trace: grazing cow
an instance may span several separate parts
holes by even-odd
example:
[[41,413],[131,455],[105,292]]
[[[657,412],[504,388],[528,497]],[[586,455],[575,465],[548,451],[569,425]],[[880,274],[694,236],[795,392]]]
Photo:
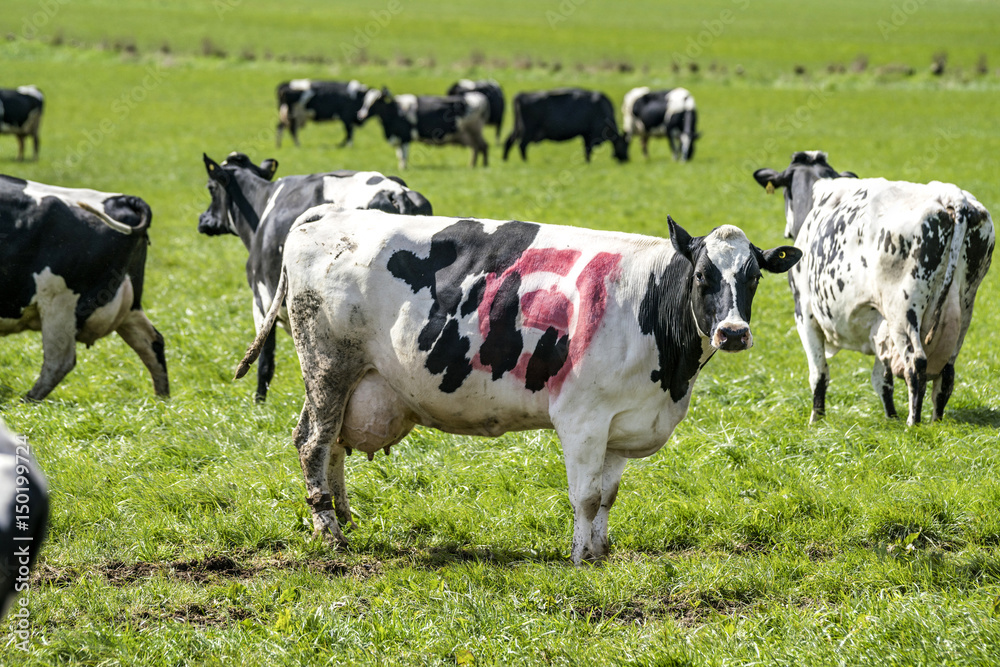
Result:
[[315,122],[331,121],[339,118],[344,124],[346,135],[340,146],[353,145],[353,126],[360,124],[357,117],[368,87],[355,80],[347,82],[298,79],[279,84],[277,91],[279,114],[276,141],[280,149],[283,130],[288,129],[296,146],[299,146],[298,129],[304,126],[309,119]]
[[628,161],[628,143],[618,130],[613,107],[608,97],[602,93],[576,88],[567,88],[558,90],[519,93],[513,100],[514,128],[505,142],[503,159],[507,160],[510,149],[518,141],[522,160],[526,160],[526,148],[529,143],[545,140],[564,141],[580,136],[584,141],[585,158],[588,163],[593,149],[605,141],[612,141],[614,157],[621,162]]
[[140,197],[47,185],[0,175],[0,336],[28,330],[42,331],[43,363],[39,378],[25,398],[42,401],[76,364],[76,341],[89,345],[115,331],[135,350],[152,375],[155,394],[166,397],[169,391],[163,336],[153,327],[141,307],[151,210]]
[[676,88],[667,90],[651,91],[647,86],[631,89],[625,96],[622,107],[624,138],[630,142],[633,135],[637,133],[641,141],[643,155],[648,158],[648,141],[650,136],[667,136],[674,159],[685,163],[693,157],[695,142],[701,135],[697,130],[697,112],[693,96],[685,88]]
[[825,152],[796,152],[789,167],[780,173],[772,169],[758,169],[753,176],[768,192],[785,187],[786,233],[806,255],[789,275],[798,329],[808,360],[813,399],[812,423],[824,415],[829,374],[827,358],[844,348],[876,356],[871,381],[888,417],[896,417],[893,395],[893,377],[905,378],[909,394],[908,425],[919,423],[927,380],[933,380],[933,421],[941,418],[954,386],[954,365],[970,324],[976,292],[989,267],[994,246],[992,218],[975,197],[954,185],[934,181],[926,185],[880,179],[858,179],[852,172],[837,173],[828,163]]
[[358,117],[360,123],[373,115],[380,117],[386,139],[396,147],[399,169],[406,169],[410,143],[415,140],[432,145],[456,144],[473,148],[471,166],[476,166],[478,155],[482,154],[484,168],[488,163],[488,146],[482,134],[482,130],[488,118],[490,110],[489,101],[485,95],[475,91],[452,96],[417,96],[409,94],[393,95],[384,87],[380,90],[373,89],[368,91]]
[[[258,167],[243,153],[231,153],[220,165],[203,155],[209,178],[208,185],[212,200],[210,206],[199,218],[198,231],[207,235],[233,234],[241,238],[249,253],[246,269],[247,279],[253,294],[253,316],[258,329],[271,304],[280,273],[282,250],[289,229],[295,219],[306,209],[319,204],[335,204],[343,208],[365,208],[410,215],[431,215],[432,206],[421,194],[406,187],[402,180],[375,172],[340,171],[283,177],[271,183],[277,167],[276,160],[266,160]],[[257,401],[264,401],[274,372],[275,337],[273,330],[263,351],[258,371]]]
[[[751,304],[762,271],[786,272],[801,254],[791,246],[759,251],[737,227],[723,225],[704,237],[692,238],[669,218],[671,240],[526,222],[444,218],[402,219],[370,211],[343,212],[321,207],[306,212],[288,234],[279,295],[287,290],[288,317],[303,371],[307,397],[294,437],[305,476],[315,532],[336,543],[345,541],[337,520],[351,523],[344,476],[344,456],[357,448],[371,455],[401,440],[416,423],[454,433],[491,436],[524,429],[554,428],[562,442],[574,515],[572,561],[598,560],[608,553],[607,522],[626,460],[656,453],[686,413],[698,371],[717,350],[741,351],[754,344],[749,325]],[[278,312],[275,306],[236,373],[244,374]]]
[[16,89],[0,89],[0,134],[13,134],[17,137],[18,145],[18,161],[24,161],[24,139],[29,136],[33,139],[34,159],[38,160],[39,148],[39,130],[44,104],[44,98],[40,90],[34,86],[20,86]]
[[[37,557],[46,536],[49,508],[48,490],[45,478],[32,457],[29,445],[12,435],[0,420],[0,619],[4,616],[18,593],[28,589],[30,570]],[[18,633],[28,627],[27,598],[22,598],[18,609],[12,613],[14,635],[25,636]]]
[[502,89],[497,81],[489,80],[481,80],[475,81],[467,79],[461,79],[450,87],[446,94],[450,96],[458,95],[468,92],[479,92],[486,96],[489,104],[489,113],[485,124],[495,126],[496,139],[499,143],[505,108],[505,97]]

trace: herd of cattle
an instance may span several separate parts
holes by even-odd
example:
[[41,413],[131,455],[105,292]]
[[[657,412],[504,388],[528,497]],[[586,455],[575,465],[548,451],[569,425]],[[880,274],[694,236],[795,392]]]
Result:
[[[821,151],[803,151],[783,170],[760,168],[752,175],[768,194],[784,188],[787,245],[763,251],[732,225],[695,238],[669,217],[669,239],[514,221],[435,217],[428,199],[395,176],[346,170],[274,179],[279,164],[233,152],[220,163],[203,155],[211,202],[198,221],[199,233],[238,235],[248,251],[247,271],[257,335],[237,369],[239,378],[259,356],[256,399],[264,402],[273,376],[276,322],[290,331],[301,363],[306,398],[293,438],[302,465],[316,535],[335,543],[346,542],[341,527],[352,523],[344,476],[344,459],[356,449],[371,456],[401,441],[417,423],[453,433],[495,436],[514,430],[553,428],[562,442],[574,520],[571,554],[574,563],[606,557],[608,516],[627,460],[655,454],[685,416],[699,372],[717,351],[738,352],[752,347],[751,306],[762,272],[789,273],[796,325],[808,360],[814,421],[823,416],[829,380],[827,358],[844,348],[875,356],[871,381],[888,417],[894,417],[893,378],[904,379],[909,395],[908,424],[919,423],[928,381],[933,383],[931,420],[941,419],[954,386],[955,363],[970,324],[976,293],[989,267],[995,242],[991,215],[972,195],[951,184],[898,182],[835,171]],[[164,339],[141,309],[151,209],[139,196],[53,186],[0,175],[0,335],[41,330],[44,365],[26,400],[43,400],[76,364],[75,346],[117,332],[143,359],[157,395],[169,395]],[[278,142],[286,128],[295,140],[305,122],[341,118],[350,143],[354,125],[377,115],[405,167],[409,142],[462,143],[487,160],[483,126],[503,123],[503,93],[494,82],[459,82],[443,97],[400,95],[352,83],[293,81],[279,86]],[[619,134],[610,100],[603,94],[573,88],[514,97],[514,129],[505,142],[504,158],[516,142],[524,158],[528,142],[583,137],[588,158],[594,146],[611,140],[617,158],[626,159],[629,140],[663,133],[678,161],[691,159],[697,137],[695,102],[688,91],[638,88],[624,96],[624,134]],[[36,138],[43,100],[36,88],[0,92],[4,130]],[[8,539],[12,503],[0,483],[0,546]],[[0,476],[15,468],[6,435],[0,432]],[[0,598],[14,584],[0,581]]]
[[[276,142],[280,148],[282,134],[287,128],[298,145],[298,130],[308,122],[342,120],[346,133],[342,146],[352,143],[354,128],[374,115],[380,119],[387,141],[396,147],[399,169],[407,168],[410,144],[414,141],[435,145],[456,144],[472,148],[472,166],[476,165],[481,154],[484,167],[488,162],[488,145],[482,133],[486,126],[494,126],[498,142],[505,111],[505,95],[499,84],[492,80],[460,80],[450,87],[445,96],[401,94],[393,95],[387,88],[375,89],[353,80],[348,83],[302,79],[281,83],[277,90],[279,113]],[[543,141],[565,141],[581,136],[588,163],[594,148],[610,140],[615,158],[623,162],[628,160],[628,145],[634,135],[641,139],[643,154],[647,156],[649,136],[667,136],[675,159],[685,162],[693,157],[697,130],[697,113],[693,96],[684,88],[652,91],[646,86],[628,91],[622,104],[623,132],[619,132],[613,105],[605,93],[575,88],[520,93],[513,98],[514,127],[504,143],[504,161],[516,143],[525,161],[527,144]]]

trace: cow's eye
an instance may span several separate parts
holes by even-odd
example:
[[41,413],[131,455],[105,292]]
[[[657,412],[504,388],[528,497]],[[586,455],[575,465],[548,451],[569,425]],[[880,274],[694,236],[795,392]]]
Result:
[[704,284],[705,280],[704,275],[701,271],[696,271],[695,274],[695,279],[698,284]]

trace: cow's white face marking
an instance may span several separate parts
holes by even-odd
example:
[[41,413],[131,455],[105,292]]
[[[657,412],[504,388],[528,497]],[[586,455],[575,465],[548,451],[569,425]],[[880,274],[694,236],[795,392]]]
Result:
[[713,327],[713,331],[708,332],[714,347],[720,347],[721,343],[720,329],[741,330],[746,328],[748,339],[747,349],[753,345],[753,338],[749,330],[749,325],[739,310],[739,300],[735,296],[747,287],[738,283],[740,275],[753,257],[749,242],[741,229],[730,225],[722,225],[705,238],[705,249],[709,259],[721,274],[722,294],[726,295],[727,302],[721,305],[725,313]]
[[358,120],[365,120],[369,115],[371,111],[371,108],[375,103],[377,101],[383,97],[382,91],[378,89],[369,89],[365,94],[362,106],[358,113]]

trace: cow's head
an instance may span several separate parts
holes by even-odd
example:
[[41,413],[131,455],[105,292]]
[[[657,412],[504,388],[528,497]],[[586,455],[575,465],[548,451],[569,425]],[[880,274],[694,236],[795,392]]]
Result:
[[801,258],[802,252],[793,246],[782,246],[764,251],[753,245],[739,228],[729,225],[720,226],[704,237],[692,237],[668,216],[671,242],[676,251],[690,262],[693,268],[690,285],[690,301],[691,311],[699,334],[708,340],[715,349],[731,352],[746,350],[754,344],[750,326],[752,301],[762,272],[785,273]]
[[770,194],[777,188],[784,188],[786,216],[785,238],[794,239],[813,205],[812,189],[817,180],[827,178],[857,178],[857,175],[850,171],[838,172],[827,163],[827,153],[821,151],[801,151],[793,154],[791,164],[782,172],[767,168],[758,169],[754,173],[755,180]]
[[393,98],[387,87],[384,86],[380,89],[369,89],[365,92],[363,102],[361,107],[357,114],[357,122],[362,123],[372,115],[380,115],[384,109],[393,102]]
[[[199,217],[198,231],[209,236],[225,234],[239,235],[231,211],[234,194],[233,189],[235,185],[234,178],[236,171],[241,170],[268,182],[273,178],[278,166],[277,161],[272,159],[265,160],[258,166],[252,163],[246,154],[232,152],[220,165],[203,153],[203,158],[208,176],[207,187],[211,195],[211,204]],[[236,195],[241,198],[238,205],[246,201],[241,192]]]
[[621,163],[628,162],[629,159],[628,154],[629,143],[625,136],[616,131],[612,133],[610,140],[612,143],[614,157]]

